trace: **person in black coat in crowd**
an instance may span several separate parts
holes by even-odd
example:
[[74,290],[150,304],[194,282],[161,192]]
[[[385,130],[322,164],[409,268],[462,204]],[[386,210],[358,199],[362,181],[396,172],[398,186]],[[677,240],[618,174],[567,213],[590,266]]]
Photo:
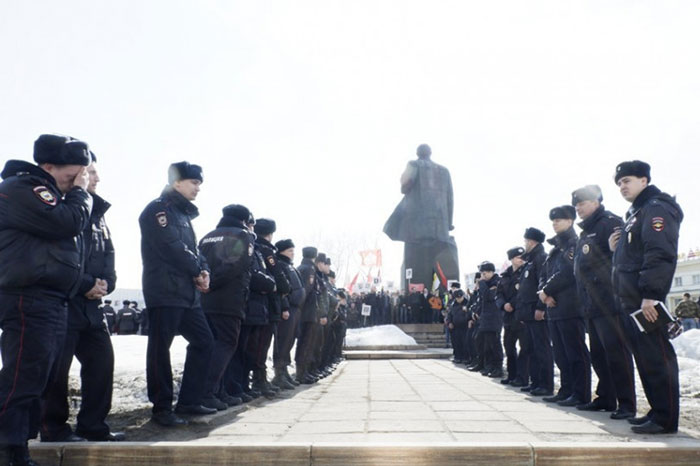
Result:
[[458,289],[453,292],[453,299],[450,303],[449,309],[445,320],[451,335],[454,356],[453,361],[457,365],[467,361],[466,348],[466,341],[468,326],[470,319],[470,314],[464,290]]
[[[125,434],[111,431],[105,420],[111,408],[114,362],[114,353],[109,333],[105,325],[103,312],[99,307],[100,299],[114,290],[116,283],[114,248],[109,230],[103,217],[111,205],[96,193],[97,185],[100,181],[94,153],[90,152],[92,161],[88,168],[89,182],[87,189],[93,199],[93,207],[88,225],[83,233],[83,243],[85,250],[85,265],[82,271],[81,283],[76,296],[69,301],[68,312],[68,329],[63,349],[59,357],[57,367],[44,395],[41,435],[41,442],[69,441],[86,439],[92,441],[122,441]],[[74,355],[81,364],[81,403],[74,434],[67,421],[69,416],[68,385],[69,373]]]
[[546,304],[555,361],[560,369],[560,389],[556,395],[543,398],[548,402],[555,402],[562,406],[575,406],[590,402],[591,368],[590,356],[585,340],[586,329],[582,308],[579,301],[574,273],[574,257],[578,238],[574,230],[575,209],[570,204],[551,209],[550,216],[556,236],[549,240],[553,247],[545,263],[545,282],[539,294],[541,302]]
[[273,336],[276,332],[277,326],[280,321],[289,319],[289,306],[286,298],[291,290],[290,284],[283,270],[277,259],[277,249],[271,242],[276,229],[276,222],[271,219],[260,218],[255,224],[256,240],[256,247],[261,253],[267,273],[275,279],[275,291],[268,295],[269,324],[260,328],[261,332],[255,362],[254,375],[255,387],[275,391],[282,389],[294,389],[293,385],[284,380],[278,379],[280,386],[268,382],[266,364],[267,357]]
[[283,380],[290,384],[295,385],[300,384],[288,373],[288,367],[291,363],[291,350],[295,342],[301,316],[301,309],[306,297],[306,291],[299,273],[293,264],[295,253],[295,245],[291,239],[285,239],[274,243],[277,250],[277,260],[290,285],[290,292],[285,299],[288,307],[289,317],[279,322],[275,338],[273,356],[273,363],[275,370],[274,384],[280,386]]
[[8,160],[0,176],[4,179],[0,185],[0,301],[0,327],[2,331],[2,367],[0,371],[0,399],[3,403],[0,413],[0,461],[6,464],[36,464],[30,459],[27,441],[37,436],[40,423],[40,398],[63,348],[67,322],[67,301],[75,295],[82,283],[83,250],[81,235],[89,223],[93,200],[87,191],[89,177],[86,169],[91,160],[87,144],[66,136],[41,135],[34,144],[35,165],[25,161]]
[[643,317],[652,327],[648,332],[640,332],[630,319],[624,320],[638,371],[651,409],[644,417],[628,419],[634,432],[646,434],[677,433],[679,414],[679,396],[678,362],[665,325],[658,325],[659,313],[655,306],[657,302],[663,303],[670,289],[677,263],[679,229],[683,218],[683,211],[674,199],[650,183],[650,165],[640,161],[619,163],[614,178],[624,199],[631,203],[623,230],[614,232],[609,241],[613,252],[613,287],[618,303],[624,315],[641,309]]
[[202,402],[203,406],[220,410],[240,404],[243,400],[239,397],[228,393],[222,383],[226,371],[237,349],[242,322],[245,318],[245,311],[251,276],[250,270],[254,247],[252,238],[245,223],[250,216],[249,210],[244,205],[232,204],[223,208],[222,217],[215,230],[207,234],[200,242],[200,251],[206,259],[211,271],[210,291],[202,296],[202,306],[214,337],[214,345],[207,378],[205,382],[205,394]]
[[478,311],[479,331],[482,337],[482,348],[484,367],[480,374],[494,378],[503,378],[503,351],[500,336],[502,325],[502,313],[497,304],[496,297],[500,276],[495,273],[495,267],[493,263],[486,261],[479,266],[481,277],[478,283],[479,289],[479,302]]
[[152,418],[154,422],[167,427],[183,425],[187,422],[172,412],[173,383],[169,349],[176,334],[181,334],[189,343],[176,412],[180,414],[211,414],[217,411],[201,405],[204,393],[204,384],[213,347],[213,337],[200,305],[200,293],[209,291],[209,269],[205,259],[199,252],[197,242],[191,221],[198,216],[198,208],[192,203],[196,198],[203,180],[201,167],[183,161],[169,166],[168,184],[159,198],[148,204],[140,216],[139,221],[142,236],[141,249],[143,264],[143,290],[150,321],[147,352],[147,380],[149,400],[153,403]]
[[317,270],[315,264],[318,253],[316,247],[306,247],[302,249],[303,259],[298,269],[305,291],[305,300],[301,312],[301,321],[295,356],[296,366],[296,380],[302,384],[312,384],[319,380],[310,374],[314,345],[318,345],[316,327],[328,323],[320,305],[320,299],[325,290],[323,283],[317,279]]
[[118,335],[129,335],[136,334],[138,329],[138,323],[136,311],[131,306],[131,300],[123,300],[123,306],[117,313],[115,325]]
[[107,327],[110,334],[115,333],[116,313],[114,309],[111,305],[112,301],[110,300],[105,300],[103,305],[102,310]]
[[529,378],[528,369],[529,362],[527,353],[518,355],[516,344],[520,340],[520,346],[523,346],[524,325],[515,318],[515,305],[523,262],[522,256],[525,252],[523,247],[513,247],[506,252],[511,264],[501,275],[497,296],[497,303],[503,314],[503,323],[504,331],[503,340],[506,356],[507,377],[501,380],[502,385],[510,384],[516,386],[523,386]]
[[614,419],[624,419],[634,417],[636,410],[636,397],[633,360],[625,334],[620,310],[615,304],[612,282],[612,252],[609,247],[608,238],[623,224],[621,218],[605,209],[602,203],[603,197],[599,185],[589,185],[572,192],[572,203],[582,221],[578,224],[582,230],[577,245],[574,263],[574,269],[580,299],[588,321],[590,348],[592,365],[598,377],[598,383],[595,392],[598,397],[589,403],[578,405],[577,409],[587,411],[614,411],[610,417]]
[[545,239],[545,234],[537,228],[531,227],[526,229],[524,236],[525,253],[522,257],[526,261],[520,278],[518,294],[516,300],[516,318],[525,324],[530,337],[531,350],[530,365],[530,384],[520,389],[535,396],[551,396],[553,392],[553,357],[548,327],[545,318],[546,305],[538,299],[538,292],[540,285],[540,279],[544,272],[544,265],[547,255],[542,244]]

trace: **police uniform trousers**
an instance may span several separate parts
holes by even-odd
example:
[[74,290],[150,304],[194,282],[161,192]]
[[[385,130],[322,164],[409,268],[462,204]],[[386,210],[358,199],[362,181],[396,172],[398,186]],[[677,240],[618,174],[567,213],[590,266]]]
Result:
[[517,366],[515,379],[519,380],[525,385],[529,385],[530,373],[530,368],[532,356],[532,344],[530,335],[524,323],[520,322],[516,322],[517,328],[517,342],[519,346],[519,350],[517,356]]
[[248,344],[248,340],[252,330],[253,326],[242,324],[240,330],[236,348],[226,370],[222,386],[227,394],[235,396],[239,395],[250,390],[249,370],[247,364],[246,348]]
[[88,327],[81,329],[71,328],[67,330],[64,346],[58,359],[54,376],[48,385],[43,402],[41,426],[41,437],[49,441],[59,441],[69,436],[73,432],[68,422],[70,408],[68,396],[69,371],[75,355],[81,366],[80,376],[81,380],[81,404],[77,418],[76,433],[81,436],[98,438],[107,435],[110,430],[105,420],[111,408],[113,386],[114,354],[110,336],[106,327]]
[[464,346],[467,359],[473,363],[477,362],[479,355],[476,348],[477,330],[478,326],[474,325],[470,328],[469,326],[467,329],[467,333],[465,339],[465,346]]
[[618,409],[632,413],[636,413],[636,395],[633,362],[621,320],[622,316],[618,314],[594,317],[589,320],[590,349],[592,365],[597,375],[598,379],[596,394],[601,403],[610,410]]
[[503,345],[506,357],[506,364],[508,376],[507,375],[508,380],[514,380],[518,374],[518,352],[516,346],[520,331],[520,323],[512,319],[511,321],[504,324]]
[[648,415],[650,420],[670,431],[674,432],[678,430],[679,412],[679,371],[676,353],[669,339],[665,326],[659,328],[648,333],[640,332],[629,317],[623,321],[625,326],[638,372],[648,401],[651,409]]
[[173,394],[173,382],[170,355],[170,347],[176,334],[182,335],[188,342],[181,387],[178,398],[178,405],[199,405],[203,397],[210,359],[213,346],[213,337],[203,312],[201,308],[161,307],[159,308],[149,308],[150,318],[147,352],[147,382],[149,399],[153,404],[153,413],[163,412],[172,410]]
[[247,350],[249,354],[249,368],[252,370],[262,370],[266,369],[266,363],[267,357],[277,325],[276,321],[268,323],[269,324],[254,327],[249,340]]
[[556,320],[549,320],[550,332],[554,357],[556,363],[560,370],[561,378],[559,394],[566,397],[573,396],[583,403],[589,403],[591,395],[591,364],[590,355],[585,342],[585,324],[583,318],[578,317]]
[[208,373],[206,381],[205,394],[205,398],[210,398],[219,394],[222,392],[222,381],[229,365],[235,353],[238,343],[241,327],[241,318],[231,315],[215,313],[207,313],[206,317],[214,338],[214,344]]
[[484,368],[491,371],[496,370],[502,370],[503,358],[503,351],[500,338],[500,332],[490,331],[480,331],[482,341]]
[[466,349],[467,345],[466,339],[467,339],[468,325],[456,325],[451,331],[451,336],[453,347],[454,360],[466,361],[467,357],[467,353]]
[[335,346],[335,334],[333,330],[333,326],[334,324],[329,321],[327,325],[323,326],[324,332],[324,342],[321,359],[321,367],[326,367],[331,363],[333,356],[333,350]]
[[55,364],[62,350],[66,331],[67,319],[67,303],[64,299],[38,294],[17,294],[0,292],[0,352],[2,356],[2,367],[0,371],[0,447],[9,446],[22,446],[30,439],[36,437],[39,429],[41,405],[40,398],[55,370]]
[[295,358],[297,374],[298,378],[306,371],[311,370],[309,366],[313,359],[313,348],[315,336],[315,327],[321,327],[317,322],[305,321],[300,324],[300,331],[296,349]]
[[533,320],[524,322],[529,333],[532,346],[533,357],[531,359],[530,375],[533,388],[542,388],[553,392],[553,357],[547,321],[543,320],[538,321]]
[[312,349],[312,357],[310,363],[310,370],[317,370],[321,368],[322,356],[322,351],[324,344],[325,331],[326,325],[318,324],[314,326],[314,341]]
[[347,323],[339,320],[333,325],[335,345],[332,355],[333,359],[342,358],[342,350],[347,330]]
[[277,325],[277,332],[275,336],[273,352],[273,364],[275,368],[283,368],[291,364],[291,350],[294,345],[301,315],[300,309],[290,309],[289,318],[286,320],[281,320]]

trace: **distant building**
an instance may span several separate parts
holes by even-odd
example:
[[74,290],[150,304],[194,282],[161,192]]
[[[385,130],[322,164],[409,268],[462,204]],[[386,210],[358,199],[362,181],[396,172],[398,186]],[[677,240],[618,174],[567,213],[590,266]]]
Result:
[[691,299],[696,301],[700,295],[700,254],[682,254],[679,258],[671,289],[667,297],[666,305],[672,312],[682,299],[685,292],[691,294]]

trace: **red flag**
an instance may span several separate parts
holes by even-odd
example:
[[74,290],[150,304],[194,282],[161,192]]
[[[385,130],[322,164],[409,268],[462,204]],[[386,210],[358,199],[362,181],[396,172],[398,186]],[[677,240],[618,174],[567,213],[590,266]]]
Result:
[[348,287],[348,292],[351,294],[359,276],[359,271],[354,277],[352,281]]
[[439,262],[436,261],[438,276],[439,274],[440,281],[443,287],[447,288],[447,280],[443,272],[439,263]]

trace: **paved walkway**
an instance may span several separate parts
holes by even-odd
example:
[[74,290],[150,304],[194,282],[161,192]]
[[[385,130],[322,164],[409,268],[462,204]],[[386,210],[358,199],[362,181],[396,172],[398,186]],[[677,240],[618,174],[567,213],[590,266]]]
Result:
[[684,447],[700,448],[700,441],[686,432],[675,435],[642,436],[631,433],[628,422],[611,420],[608,413],[584,413],[572,408],[556,407],[521,393],[518,389],[501,386],[498,381],[467,371],[444,360],[361,360],[344,362],[333,375],[304,390],[299,390],[290,398],[266,402],[240,413],[232,423],[211,429],[208,436],[191,442],[226,444],[337,442],[367,443],[408,442],[434,443],[485,442],[653,442]]

